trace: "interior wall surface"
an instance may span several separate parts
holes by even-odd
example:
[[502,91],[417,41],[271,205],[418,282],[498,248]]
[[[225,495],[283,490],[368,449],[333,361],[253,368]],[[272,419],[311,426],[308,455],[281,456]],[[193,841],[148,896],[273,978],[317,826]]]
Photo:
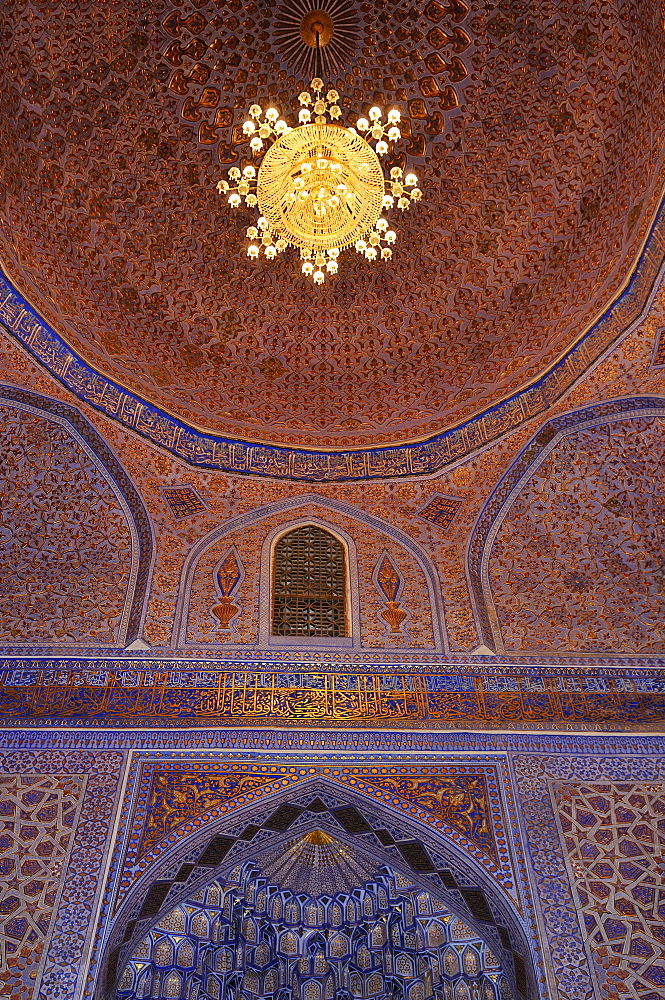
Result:
[[[237,838],[249,814],[265,813],[263,832],[270,831],[269,817],[281,802],[296,802],[295,817],[284,837],[308,828],[307,804],[316,794],[332,795],[329,814],[317,819],[365,850],[380,850],[374,827],[394,831],[389,851],[396,866],[442,893],[456,894],[456,905],[485,936],[507,934],[511,949],[523,956],[528,1000],[601,1000],[636,996],[650,1000],[662,996],[665,973],[662,873],[665,803],[665,740],[659,736],[491,734],[220,730],[132,732],[40,728],[2,732],[0,756],[4,831],[0,840],[0,861],[6,874],[0,925],[3,995],[31,1000],[43,997],[86,998],[104,994],[109,956],[127,931],[127,918],[133,912],[149,926],[163,902],[182,895],[180,861],[187,854],[197,877],[212,878],[225,869],[219,856],[195,861],[211,842],[229,841],[227,861],[252,854],[252,844]],[[358,833],[343,828],[336,802],[350,802],[366,821]],[[449,888],[440,879],[445,863]]]

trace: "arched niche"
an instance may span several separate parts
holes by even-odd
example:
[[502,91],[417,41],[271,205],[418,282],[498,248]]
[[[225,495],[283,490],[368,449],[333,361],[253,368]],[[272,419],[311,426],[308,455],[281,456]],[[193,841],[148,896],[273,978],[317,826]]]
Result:
[[662,564],[662,519],[665,506],[663,431],[665,427],[665,398],[639,397],[613,400],[557,416],[546,423],[528,443],[489,497],[474,527],[467,551],[467,573],[480,639],[493,650],[515,652],[543,649],[550,651],[659,653],[665,641],[665,588]]
[[[286,931],[307,923],[306,900],[330,907],[336,886],[315,893],[318,876],[308,883],[301,870],[289,865],[289,852],[302,851],[304,841],[311,845],[330,843],[344,856],[343,889],[353,910],[346,918],[355,925],[363,918],[362,893],[367,894],[368,884],[387,871],[408,891],[417,910],[417,895],[436,899],[438,905],[471,929],[474,938],[485,943],[509,977],[514,1000],[536,1000],[533,956],[537,948],[528,931],[528,915],[520,913],[479,862],[464,851],[454,839],[354,790],[349,792],[318,776],[293,788],[260,797],[260,803],[242,807],[191,832],[165,838],[158,860],[146,866],[120,903],[111,923],[98,973],[95,996],[99,1000],[115,999],[119,977],[142,939],[173,910],[214,884],[222,887],[238,883],[239,872],[256,869],[261,886],[276,884],[277,913]],[[380,878],[372,892],[379,899]]]
[[[272,547],[276,538],[300,524],[317,524],[340,539],[347,551],[351,636],[329,642],[318,640],[296,643],[304,648],[323,648],[333,644],[358,648],[368,646],[367,629],[388,630],[380,615],[385,599],[376,586],[375,564],[387,548],[398,561],[401,556],[413,568],[414,584],[418,589],[427,619],[421,633],[425,636],[423,647],[435,651],[448,651],[441,586],[436,569],[428,553],[404,532],[385,521],[356,507],[316,494],[301,495],[265,505],[215,527],[194,546],[183,567],[174,621],[172,644],[178,648],[201,645],[201,638],[192,627],[195,615],[207,622],[210,618],[213,571],[222,553],[233,542],[243,560],[244,588],[238,590],[234,601],[257,626],[251,639],[244,640],[246,645],[257,645],[262,648],[290,644],[270,636],[270,580]],[[362,532],[369,533],[376,542],[376,555],[369,564]],[[226,648],[238,644],[234,634],[225,636]],[[219,643],[218,630],[206,642]],[[363,618],[363,607],[371,604],[372,610]],[[210,594],[204,597],[201,587],[208,586]],[[382,640],[378,639],[372,644],[380,649]],[[419,645],[410,639],[410,649]]]
[[[78,410],[57,400],[6,385],[0,387],[0,408],[5,411],[1,429],[5,439],[3,450],[11,459],[3,541],[7,568],[13,565],[14,588],[12,602],[20,611],[21,627],[5,641],[17,646],[22,642],[38,642],[41,646],[59,643],[125,647],[140,635],[153,553],[153,540],[149,517],[137,490],[107,445]],[[14,504],[20,517],[14,532],[12,513]],[[33,597],[28,583],[35,581]]]

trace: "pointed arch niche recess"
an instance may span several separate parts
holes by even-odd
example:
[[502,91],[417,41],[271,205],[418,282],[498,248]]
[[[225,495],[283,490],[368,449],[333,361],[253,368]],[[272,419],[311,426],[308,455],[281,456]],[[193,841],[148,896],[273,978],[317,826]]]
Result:
[[467,550],[467,574],[479,639],[498,653],[554,652],[659,654],[665,641],[665,601],[659,571],[665,492],[661,473],[665,460],[665,397],[625,397],[563,413],[547,421],[528,442],[490,495],[474,526]]
[[187,988],[199,985],[199,996],[225,1000],[312,1000],[537,1000],[536,971],[541,961],[528,919],[457,840],[355,791],[348,792],[327,779],[311,778],[289,790],[260,796],[260,802],[234,809],[231,816],[180,829],[178,835],[154,844],[134,876],[128,868],[124,873],[132,887],[120,900],[97,972],[95,1000],[135,1000],[147,996],[163,1000],[168,977],[179,974]]
[[[266,505],[217,526],[195,545],[183,566],[171,644],[177,649],[211,644],[226,648],[355,648],[406,648],[448,652],[440,581],[434,565],[427,552],[405,533],[379,518],[349,505],[310,493]],[[281,539],[291,531],[310,525],[328,533],[343,547],[345,566],[346,635],[272,635],[274,552]],[[233,628],[223,635],[216,626],[210,609],[215,598],[214,569],[221,555],[233,545],[244,568],[243,579],[234,592],[233,601],[241,610],[233,619]],[[377,558],[388,550],[403,579],[401,598],[409,613],[402,636],[390,636],[384,619],[385,597],[378,593],[374,580]]]
[[99,647],[124,647],[141,635],[154,548],[150,517],[130,478],[99,434],[77,409],[60,401],[8,385],[0,385],[1,437],[0,451],[11,457],[6,476],[2,543],[8,584],[1,616],[3,627],[0,644],[39,643],[41,648],[57,647],[57,642]]

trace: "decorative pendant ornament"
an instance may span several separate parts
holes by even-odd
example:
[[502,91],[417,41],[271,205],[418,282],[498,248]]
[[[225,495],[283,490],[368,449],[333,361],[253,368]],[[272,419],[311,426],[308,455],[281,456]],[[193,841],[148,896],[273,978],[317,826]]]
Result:
[[359,118],[354,127],[337,124],[342,114],[337,90],[331,89],[323,96],[324,84],[319,76],[311,81],[311,92],[300,93],[299,125],[292,129],[273,107],[264,110],[257,104],[251,106],[243,130],[254,158],[261,163],[258,168],[252,163],[228,169],[228,181],[222,178],[216,187],[234,209],[244,205],[260,210],[256,225],[247,228],[247,256],[256,260],[262,252],[269,261],[290,246],[299,248],[302,273],[312,277],[317,285],[338,272],[340,252],[352,246],[369,261],[390,259],[397,234],[381,213],[396,207],[403,211],[422,197],[415,174],[393,165],[386,180],[379,158],[389,154],[401,137],[399,110],[389,110],[386,123],[379,107],[370,108],[369,119]]

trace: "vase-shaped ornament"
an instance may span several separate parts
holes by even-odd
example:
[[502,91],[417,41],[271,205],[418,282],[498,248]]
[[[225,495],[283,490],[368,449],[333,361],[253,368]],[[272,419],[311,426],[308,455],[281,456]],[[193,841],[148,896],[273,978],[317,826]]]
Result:
[[230,630],[230,622],[239,613],[239,607],[232,602],[229,598],[222,597],[219,603],[212,608],[212,612],[220,623],[221,630]]
[[381,612],[381,617],[391,626],[391,632],[396,633],[400,632],[402,623],[407,616],[407,612],[399,606],[399,602],[395,601],[388,601],[386,605],[386,609]]

